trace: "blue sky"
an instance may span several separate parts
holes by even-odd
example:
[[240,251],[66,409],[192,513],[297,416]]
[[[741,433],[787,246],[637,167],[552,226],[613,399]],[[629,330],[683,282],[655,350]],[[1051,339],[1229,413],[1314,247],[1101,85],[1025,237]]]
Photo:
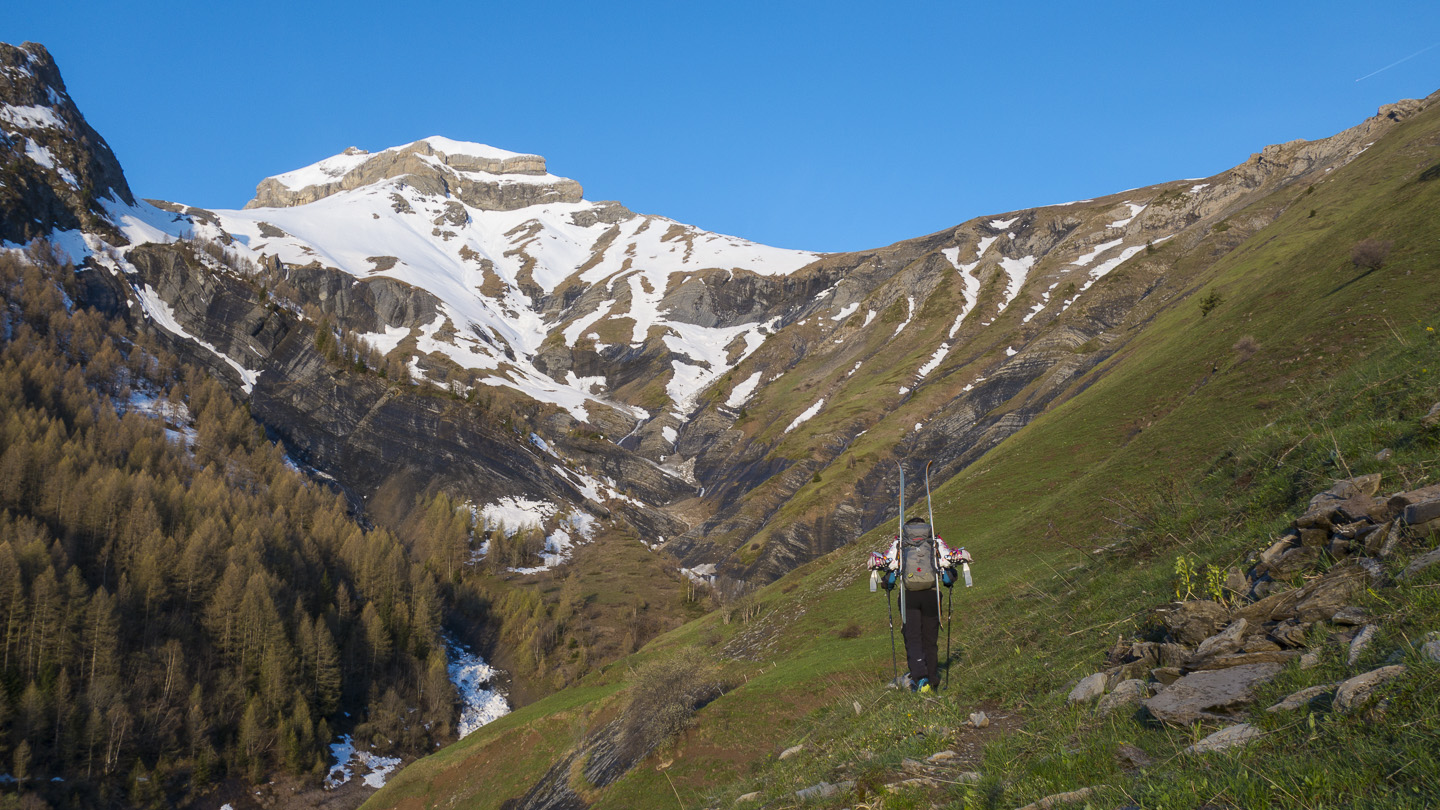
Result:
[[1440,90],[1440,2],[1408,2],[1010,3],[845,2],[507,3],[248,2],[236,3],[14,1],[0,20],[0,41],[41,41],[57,59],[71,95],[119,157],[137,194],[210,207],[240,207],[263,177],[307,165],[352,145],[375,150],[436,134],[546,156],[552,172],[581,181],[588,199],[618,199],[633,209],[784,247],[829,251],[869,249],[949,227],[969,218],[1223,171],[1269,143],[1328,136],[1373,114],[1380,104]]

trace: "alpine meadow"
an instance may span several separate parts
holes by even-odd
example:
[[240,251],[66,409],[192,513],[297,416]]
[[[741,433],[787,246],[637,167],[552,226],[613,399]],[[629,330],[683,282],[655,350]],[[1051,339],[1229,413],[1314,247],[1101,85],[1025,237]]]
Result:
[[[44,45],[0,47],[0,808],[397,809],[782,808],[1428,808],[1440,804],[1440,96],[1397,100],[1330,137],[1264,146],[1234,168],[1074,202],[999,212],[875,249],[831,254],[773,247],[587,197],[545,157],[436,135],[372,151],[354,147],[263,179],[241,209],[137,197],[106,139],[87,123]],[[876,588],[905,555],[883,557],[908,517],[943,537],[916,590]],[[908,675],[903,598],[939,603],[938,680]]]

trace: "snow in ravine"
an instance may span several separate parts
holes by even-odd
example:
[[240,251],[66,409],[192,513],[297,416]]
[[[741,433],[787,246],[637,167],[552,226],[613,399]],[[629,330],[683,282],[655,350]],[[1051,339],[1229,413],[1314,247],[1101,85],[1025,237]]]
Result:
[[510,707],[497,683],[500,672],[454,639],[447,638],[445,642],[448,655],[448,670],[450,678],[455,684],[461,701],[461,715],[457,729],[458,735],[462,739],[479,728],[509,713]]
[[399,767],[401,760],[397,757],[388,757],[355,748],[351,735],[341,735],[338,742],[329,745],[337,764],[331,766],[324,781],[324,786],[329,790],[345,784],[359,772],[364,771],[363,781],[367,786],[378,789],[384,786],[390,773]]
[[[444,641],[447,654],[447,666],[450,679],[455,685],[461,706],[457,734],[462,739],[479,728],[509,713],[510,707],[497,683],[500,672],[453,638],[446,637]],[[384,786],[388,777],[402,763],[400,758],[358,749],[350,735],[341,735],[329,746],[336,762],[330,767],[323,785],[328,789],[339,787],[359,774],[367,786],[377,789]]]

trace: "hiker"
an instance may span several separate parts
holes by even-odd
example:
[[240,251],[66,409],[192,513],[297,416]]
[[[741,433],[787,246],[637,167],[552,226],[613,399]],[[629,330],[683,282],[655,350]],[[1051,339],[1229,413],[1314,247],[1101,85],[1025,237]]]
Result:
[[[870,568],[883,571],[883,585],[888,591],[900,583],[904,588],[902,626],[909,669],[905,681],[911,690],[929,694],[938,686],[938,634],[940,622],[939,596],[935,587],[936,578],[948,588],[955,581],[954,564],[972,562],[971,556],[963,547],[953,551],[933,532],[928,522],[921,517],[910,517],[904,524],[901,535],[895,537],[885,555],[872,554]],[[902,572],[902,555],[906,571]]]

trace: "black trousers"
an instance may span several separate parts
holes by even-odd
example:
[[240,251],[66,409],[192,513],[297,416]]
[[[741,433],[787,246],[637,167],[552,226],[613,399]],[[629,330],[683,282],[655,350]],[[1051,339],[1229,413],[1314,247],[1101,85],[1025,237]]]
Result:
[[903,632],[911,681],[917,683],[922,678],[928,679],[931,685],[939,688],[938,635],[940,620],[940,613],[936,589],[932,588],[924,591],[907,591],[904,596],[905,608]]

